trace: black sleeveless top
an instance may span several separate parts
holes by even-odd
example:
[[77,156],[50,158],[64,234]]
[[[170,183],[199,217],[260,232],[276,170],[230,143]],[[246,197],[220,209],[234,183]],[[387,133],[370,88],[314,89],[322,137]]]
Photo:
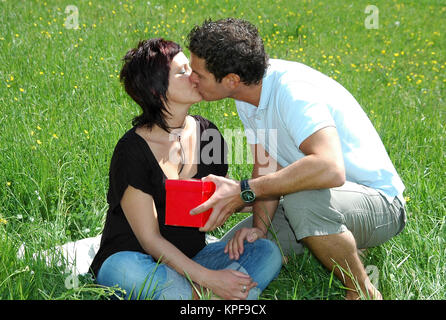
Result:
[[[135,251],[146,253],[140,245],[127,220],[121,207],[120,202],[125,190],[129,185],[151,195],[154,200],[158,218],[159,229],[162,236],[173,244],[187,256],[191,258],[199,252],[205,245],[205,233],[191,227],[180,227],[165,225],[165,201],[166,197],[165,182],[167,178],[158,163],[149,146],[144,139],[135,132],[136,127],[132,127],[118,142],[112,156],[109,173],[109,188],[107,196],[107,201],[109,205],[101,240],[100,247],[90,267],[90,272],[96,276],[103,262],[114,253],[121,251]],[[200,156],[197,166],[197,173],[193,178],[199,179],[210,174],[225,176],[228,170],[228,165],[226,160],[227,152],[227,146],[221,134],[213,123],[200,116],[193,116],[199,125],[200,133]]]

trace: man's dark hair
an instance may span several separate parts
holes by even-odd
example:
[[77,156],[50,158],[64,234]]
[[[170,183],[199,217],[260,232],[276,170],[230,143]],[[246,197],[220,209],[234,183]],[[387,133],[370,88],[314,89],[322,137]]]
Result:
[[263,77],[268,65],[268,55],[265,53],[262,39],[259,35],[256,27],[247,21],[233,18],[228,18],[216,21],[207,20],[200,26],[195,26],[188,35],[188,49],[195,55],[200,58],[205,60],[207,70],[214,75],[219,83],[227,74],[232,73],[236,74],[240,77],[241,81],[247,85],[259,83]]
[[142,109],[142,114],[133,118],[132,125],[137,126],[146,126],[151,129],[155,124],[170,133],[165,117],[170,114],[166,108],[167,96],[166,96],[169,84],[169,75],[171,62],[175,55],[182,51],[181,47],[177,43],[160,38],[147,40],[140,41],[137,47],[132,49],[127,52],[123,59],[124,63],[120,73],[120,81],[123,83],[125,90],[129,95]]

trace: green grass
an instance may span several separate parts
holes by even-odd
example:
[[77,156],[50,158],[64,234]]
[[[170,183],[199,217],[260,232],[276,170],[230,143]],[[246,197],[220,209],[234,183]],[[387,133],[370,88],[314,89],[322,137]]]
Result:
[[[101,232],[107,207],[108,170],[111,154],[118,139],[131,125],[131,120],[138,112],[138,108],[126,95],[117,78],[123,55],[141,39],[161,36],[184,44],[184,39],[191,28],[210,16],[215,19],[231,16],[248,19],[258,27],[270,57],[299,61],[315,68],[339,81],[356,97],[373,122],[406,186],[408,224],[401,234],[383,245],[370,250],[364,264],[376,266],[379,272],[379,287],[385,299],[445,299],[446,213],[445,95],[446,39],[442,22],[446,14],[446,4],[439,0],[374,1],[379,10],[379,29],[368,29],[364,27],[366,1],[310,1],[282,0],[272,2],[260,1],[212,1],[208,0],[148,1],[24,1],[0,0],[0,238],[0,299],[98,299],[111,293],[105,289],[94,286],[88,278],[80,278],[79,288],[67,289],[65,283],[67,277],[64,266],[46,267],[42,261],[31,259],[32,253],[66,242],[97,235]],[[307,250],[303,255],[291,257],[290,262],[262,295],[262,299],[343,299],[341,287]],[[222,130],[242,127],[232,100],[202,102],[192,107],[191,112],[209,118]],[[65,7],[72,4],[79,8],[79,30],[65,28]],[[230,167],[229,175],[236,179],[250,175],[251,165],[235,164]],[[29,250],[23,259],[17,259],[16,252],[23,242]],[[221,234],[241,218],[233,217],[216,235]]]

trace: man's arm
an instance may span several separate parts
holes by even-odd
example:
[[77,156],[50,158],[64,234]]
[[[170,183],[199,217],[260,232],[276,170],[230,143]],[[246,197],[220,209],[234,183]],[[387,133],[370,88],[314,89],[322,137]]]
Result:
[[[244,241],[253,242],[260,238],[266,238],[270,224],[273,218],[279,202],[279,197],[276,199],[258,200],[253,203],[253,221],[252,228],[243,228],[239,230],[234,234],[233,238],[228,241],[225,247],[225,253],[228,253],[230,259],[238,259],[244,253]],[[254,161],[254,164],[252,174],[252,179],[274,172],[281,169],[281,166],[264,149],[260,144],[250,145]]]
[[[267,232],[276,210],[278,206],[280,195],[271,199],[261,200],[255,201],[253,205],[253,228],[259,228],[263,233],[263,237],[266,237]],[[254,179],[277,171],[283,168],[270,156],[268,152],[264,149],[262,145],[258,144],[256,145],[250,145],[252,154],[254,159],[254,163],[252,175],[252,179]]]
[[345,171],[341,147],[336,128],[332,127],[326,127],[313,134],[301,143],[300,149],[306,156],[279,171],[249,181],[249,185],[256,195],[256,199],[264,199],[305,190],[331,188],[343,185],[345,181]]
[[[335,127],[326,127],[316,132],[303,141],[299,147],[305,156],[288,166],[278,171],[250,180],[249,185],[256,195],[256,201],[260,200],[275,199],[283,195],[305,190],[331,188],[343,185],[345,181],[345,171],[340,141]],[[213,207],[213,211],[207,223],[199,231],[210,231],[223,224],[231,214],[245,205],[240,197],[240,183],[226,178],[210,175],[202,179],[206,181],[213,181],[216,185],[216,190],[211,198],[201,205],[192,210],[190,214],[198,214]]]

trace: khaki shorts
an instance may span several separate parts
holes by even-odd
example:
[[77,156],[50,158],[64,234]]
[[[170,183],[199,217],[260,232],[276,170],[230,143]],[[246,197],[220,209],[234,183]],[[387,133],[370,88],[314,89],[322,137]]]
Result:
[[[347,181],[343,186],[337,188],[303,191],[286,195],[281,199],[272,222],[268,238],[278,242],[285,255],[294,252],[298,254],[304,251],[300,240],[306,237],[335,234],[350,230],[356,240],[357,247],[361,249],[380,245],[401,232],[406,224],[406,212],[398,197],[391,203],[375,189]],[[239,228],[252,227],[252,215],[234,227],[221,240],[229,240]]]

